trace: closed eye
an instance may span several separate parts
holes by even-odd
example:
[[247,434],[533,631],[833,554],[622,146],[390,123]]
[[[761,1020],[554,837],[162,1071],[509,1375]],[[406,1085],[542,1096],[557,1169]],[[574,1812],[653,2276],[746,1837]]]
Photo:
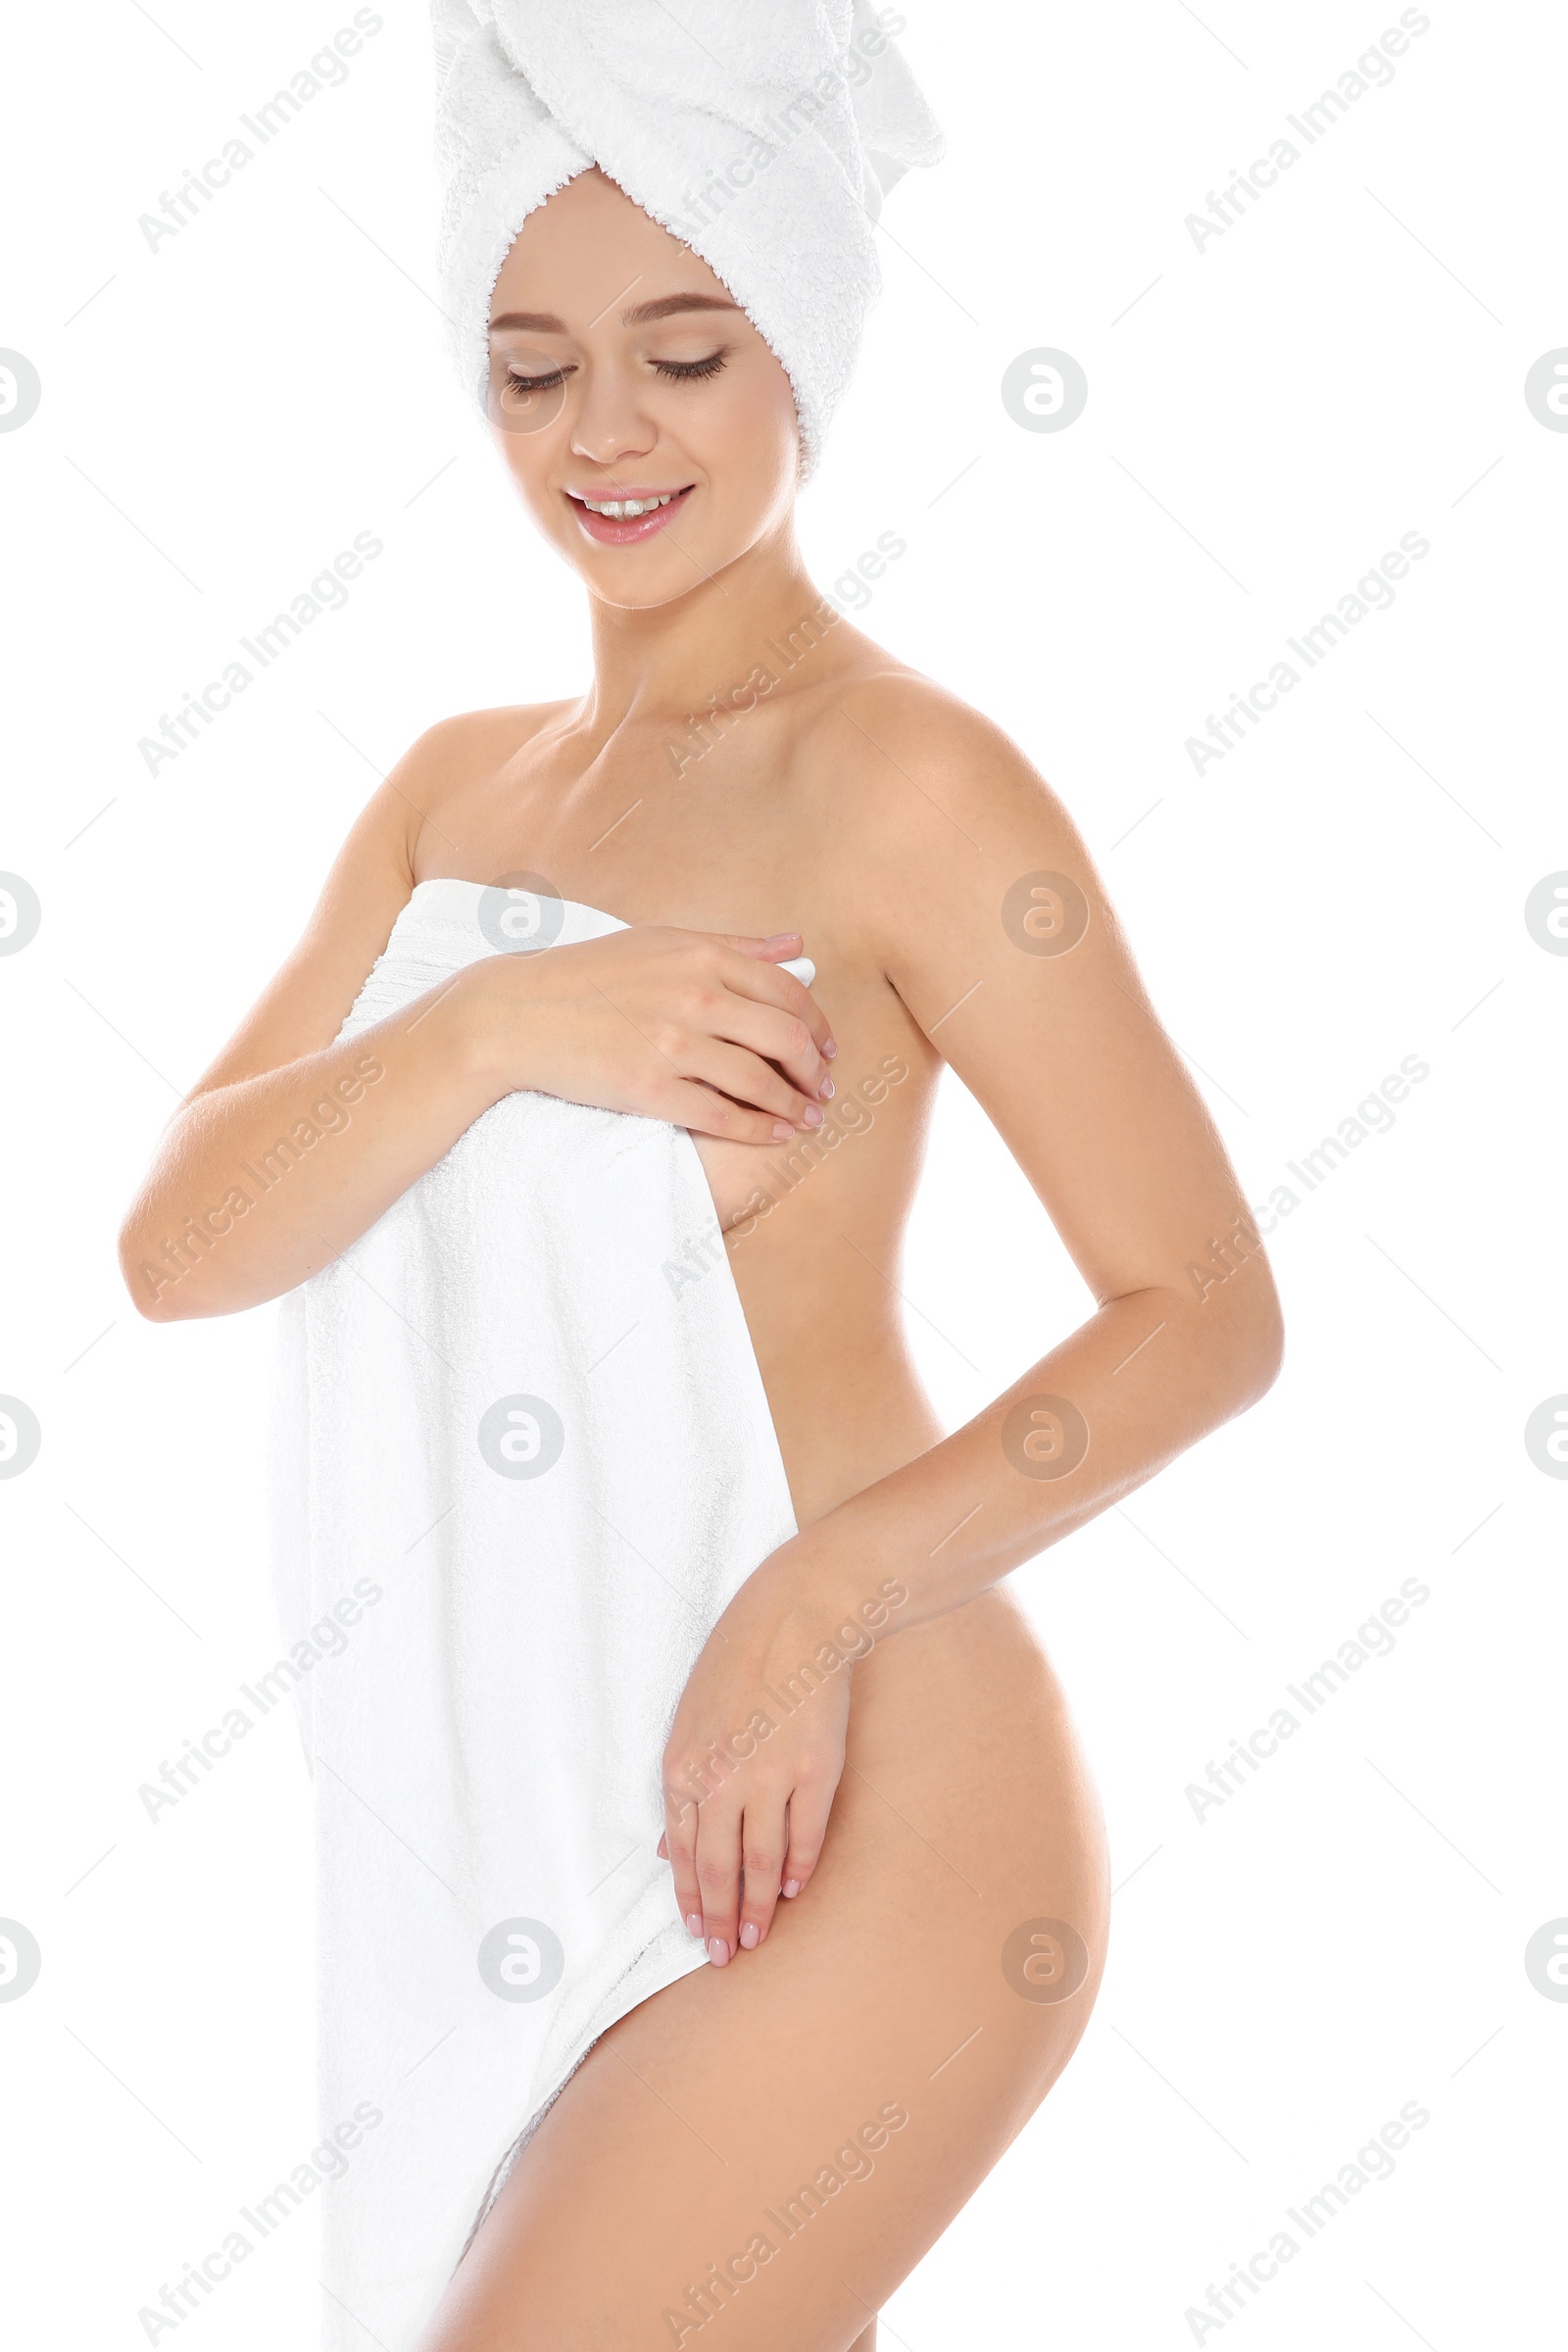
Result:
[[[716,375],[726,364],[727,354],[721,350],[696,361],[654,360],[650,365],[668,381],[703,380]],[[561,387],[574,369],[559,368],[546,373],[531,375],[510,368],[507,373],[507,387],[521,392],[540,392]]]
[[555,388],[564,383],[567,370],[559,368],[538,376],[530,376],[509,368],[507,376],[507,386],[521,391],[539,391]]
[[653,362],[656,370],[670,380],[683,381],[712,377],[726,365],[726,354],[720,350],[701,360],[690,362],[660,360]]

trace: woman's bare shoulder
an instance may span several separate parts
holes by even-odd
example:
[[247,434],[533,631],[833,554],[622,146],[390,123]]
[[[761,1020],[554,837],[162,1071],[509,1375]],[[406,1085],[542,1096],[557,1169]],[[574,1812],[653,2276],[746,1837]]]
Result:
[[407,846],[411,878],[449,871],[444,855],[455,838],[464,838],[475,800],[531,741],[573,707],[569,699],[546,704],[498,707],[461,713],[434,723],[416,742],[387,781],[412,816]]
[[890,859],[906,879],[919,871],[951,882],[956,853],[961,865],[1011,858],[1024,837],[1037,846],[1047,836],[1082,851],[1068,809],[1023,750],[996,722],[949,690],[867,643],[812,711],[806,749],[806,771],[831,810],[831,835],[843,854],[888,871]]
[[550,703],[498,707],[460,713],[435,722],[412,746],[404,761],[426,777],[433,788],[457,790],[493,774],[548,725],[573,708],[570,697]]
[[512,756],[545,726],[572,709],[572,697],[547,703],[499,707],[463,712],[435,722],[417,740],[413,750],[433,763],[448,761],[460,766],[488,765]]
[[464,790],[488,777],[568,704],[475,710],[437,722],[416,739],[363,807],[336,855],[300,939],[228,1044],[197,1084],[197,1094],[245,1078],[330,1043],[418,881],[420,835],[431,826],[439,837]]

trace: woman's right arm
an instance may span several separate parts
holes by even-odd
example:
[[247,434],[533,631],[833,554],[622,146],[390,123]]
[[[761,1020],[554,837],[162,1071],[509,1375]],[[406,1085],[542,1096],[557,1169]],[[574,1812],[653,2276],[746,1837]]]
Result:
[[822,1120],[814,1097],[831,1089],[822,1048],[833,1051],[827,1023],[804,987],[775,964],[802,952],[798,934],[761,941],[642,926],[578,946],[486,957],[343,1043],[337,1034],[412,889],[413,808],[432,784],[429,736],[395,770],[349,834],[300,945],[168,1126],[121,1234],[121,1262],[133,1302],[152,1321],[229,1313],[278,1296],[311,1276],[355,1241],[497,1100],[520,1087],[655,1117],[735,1140],[763,1143]]

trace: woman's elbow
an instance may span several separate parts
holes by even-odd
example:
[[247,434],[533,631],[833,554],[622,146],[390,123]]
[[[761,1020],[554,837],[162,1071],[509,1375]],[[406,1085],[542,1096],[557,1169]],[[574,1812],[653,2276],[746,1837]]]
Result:
[[201,1253],[191,1233],[172,1241],[159,1227],[155,1207],[145,1199],[137,1199],[125,1216],[118,1238],[118,1255],[122,1276],[132,1304],[146,1320],[159,1324],[183,1320],[206,1310],[193,1298],[193,1286],[185,1279],[199,1262]]
[[1244,1411],[1259,1400],[1273,1385],[1283,1365],[1285,1330],[1280,1298],[1267,1261],[1259,1255],[1247,1268],[1244,1280],[1228,1287],[1223,1342],[1230,1378],[1237,1393],[1233,1411]]
[[128,1219],[120,1234],[118,1245],[119,1265],[128,1295],[138,1313],[151,1322],[162,1323],[178,1319],[178,1308],[174,1302],[179,1275],[142,1229],[138,1219]]

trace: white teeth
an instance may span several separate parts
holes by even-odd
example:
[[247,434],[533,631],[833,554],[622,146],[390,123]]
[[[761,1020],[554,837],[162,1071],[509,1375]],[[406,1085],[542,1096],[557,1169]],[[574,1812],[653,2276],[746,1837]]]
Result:
[[637,518],[669,503],[675,493],[669,493],[642,500],[627,499],[599,502],[584,498],[581,502],[591,511],[615,519]]

